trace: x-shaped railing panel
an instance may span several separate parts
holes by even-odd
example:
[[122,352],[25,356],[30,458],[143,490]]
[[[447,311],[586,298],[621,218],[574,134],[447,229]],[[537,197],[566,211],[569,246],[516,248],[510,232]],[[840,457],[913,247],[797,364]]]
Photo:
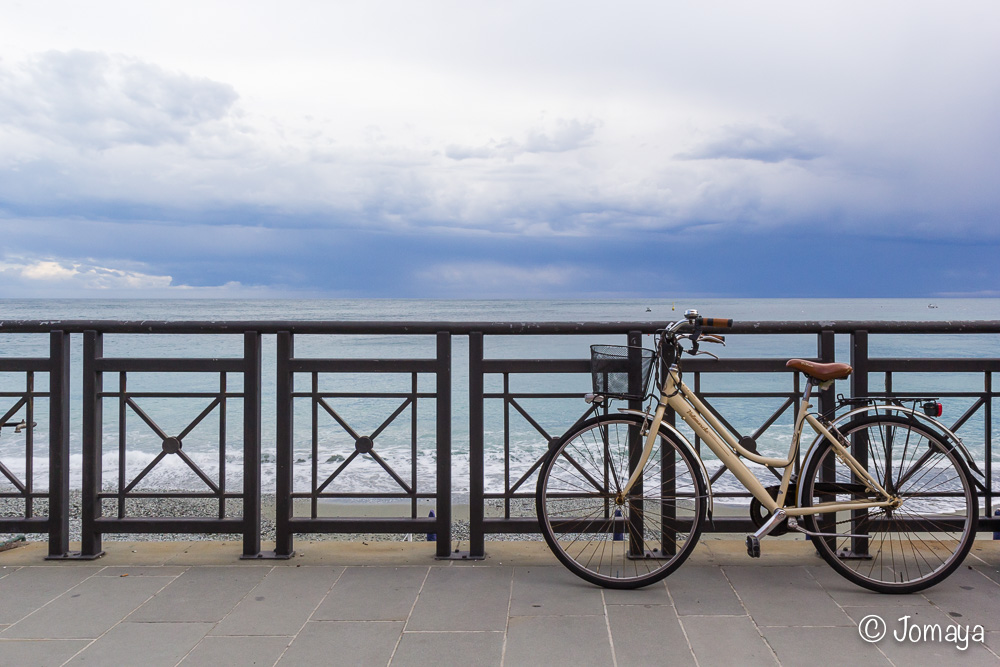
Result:
[[414,403],[413,397],[407,397],[397,409],[377,428],[369,436],[361,436],[350,425],[323,397],[316,397],[316,402],[321,407],[334,419],[343,430],[355,440],[355,449],[325,481],[316,488],[315,493],[321,493],[357,458],[363,454],[367,454],[408,494],[413,494],[413,488],[403,480],[399,474],[374,450],[375,439],[389,427],[401,413]]
[[162,428],[138,405],[132,397],[126,396],[124,402],[162,441],[162,449],[146,467],[123,489],[122,493],[128,493],[133,489],[169,454],[175,454],[216,494],[220,493],[219,485],[210,478],[182,449],[183,439],[189,434],[217,407],[221,404],[222,399],[217,397],[192,421],[176,436],[168,436]]

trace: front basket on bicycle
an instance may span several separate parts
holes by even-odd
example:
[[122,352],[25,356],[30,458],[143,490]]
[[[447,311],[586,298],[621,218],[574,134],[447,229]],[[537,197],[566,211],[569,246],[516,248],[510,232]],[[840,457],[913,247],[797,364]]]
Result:
[[591,368],[594,393],[613,398],[640,400],[644,398],[651,374],[655,352],[641,347],[610,345],[592,345],[591,350]]

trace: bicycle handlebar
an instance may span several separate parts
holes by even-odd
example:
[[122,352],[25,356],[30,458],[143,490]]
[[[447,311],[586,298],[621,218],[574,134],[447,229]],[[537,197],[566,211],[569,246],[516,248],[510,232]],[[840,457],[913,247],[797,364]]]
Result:
[[689,311],[684,320],[679,320],[668,326],[663,331],[667,334],[672,335],[679,331],[686,326],[694,327],[694,331],[700,333],[702,327],[723,328],[728,328],[733,326],[733,320],[724,318],[708,318],[697,315],[695,311]]

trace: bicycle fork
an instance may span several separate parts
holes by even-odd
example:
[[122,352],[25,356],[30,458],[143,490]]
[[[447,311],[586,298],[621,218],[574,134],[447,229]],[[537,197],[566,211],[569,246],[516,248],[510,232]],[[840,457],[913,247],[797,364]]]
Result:
[[662,423],[667,405],[661,401],[649,424],[645,443],[639,461],[625,485],[621,488],[616,498],[616,503],[620,504],[624,504],[627,495],[635,483],[641,475],[652,451],[659,429],[660,424]]

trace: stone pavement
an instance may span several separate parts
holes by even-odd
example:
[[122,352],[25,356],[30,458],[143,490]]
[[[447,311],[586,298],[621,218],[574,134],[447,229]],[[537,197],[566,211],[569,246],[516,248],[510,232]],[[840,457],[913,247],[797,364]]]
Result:
[[[540,543],[488,542],[486,561],[435,561],[433,543],[392,543],[296,542],[297,556],[289,561],[239,561],[240,544],[211,542],[157,543],[106,542],[107,557],[91,562],[44,561],[45,544],[35,543],[0,553],[0,665],[301,665],[741,665],[879,665],[1000,664],[1000,542],[978,541],[963,567],[941,585],[914,596],[888,596],[867,592],[840,578],[814,554],[808,542],[785,540],[765,541],[761,560],[749,560],[740,542],[705,539],[688,563],[662,583],[636,591],[611,591],[593,587],[566,572]],[[861,640],[859,622],[873,613],[885,621],[886,636],[875,644]],[[877,632],[877,621],[868,620],[861,629]]]

